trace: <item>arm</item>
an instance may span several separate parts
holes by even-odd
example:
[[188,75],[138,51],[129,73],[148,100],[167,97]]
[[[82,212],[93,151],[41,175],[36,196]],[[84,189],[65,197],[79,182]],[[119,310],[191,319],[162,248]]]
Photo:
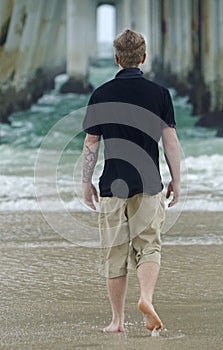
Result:
[[180,193],[180,148],[179,143],[175,129],[170,127],[167,127],[163,129],[162,136],[162,140],[166,159],[172,179],[169,184],[168,187],[166,197],[168,199],[173,191],[173,198],[169,204],[168,203],[168,207],[170,207],[174,205],[179,201]]
[[97,191],[95,187],[92,183],[92,178],[95,166],[97,162],[100,142],[100,136],[96,135],[87,134],[87,135],[84,142],[82,162],[83,169],[82,178],[82,187],[83,199],[85,203],[86,204],[91,208],[95,210],[96,210],[95,206],[93,202],[93,197],[97,203],[98,201],[98,196]]

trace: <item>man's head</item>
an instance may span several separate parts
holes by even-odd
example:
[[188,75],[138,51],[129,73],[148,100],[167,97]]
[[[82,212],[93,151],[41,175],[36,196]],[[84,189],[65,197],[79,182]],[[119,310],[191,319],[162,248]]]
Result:
[[119,64],[122,68],[126,68],[137,67],[142,63],[144,63],[146,56],[145,51],[146,53],[146,45],[144,37],[141,34],[129,29],[126,29],[125,31],[117,36],[113,43],[113,45],[115,49],[115,55],[117,64]]

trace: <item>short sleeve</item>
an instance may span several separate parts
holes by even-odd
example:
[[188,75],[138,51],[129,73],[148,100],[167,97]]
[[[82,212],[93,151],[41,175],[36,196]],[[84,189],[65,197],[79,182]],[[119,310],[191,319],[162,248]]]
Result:
[[101,135],[101,130],[100,125],[97,124],[97,120],[96,119],[97,117],[95,112],[94,103],[94,99],[93,94],[92,94],[89,101],[86,112],[85,117],[83,123],[83,131],[90,134],[95,135]]
[[167,126],[175,128],[176,127],[176,123],[175,118],[173,105],[171,97],[169,92],[168,89],[164,89],[164,106],[163,113],[161,117],[161,118],[164,123],[162,123],[162,126],[163,128]]

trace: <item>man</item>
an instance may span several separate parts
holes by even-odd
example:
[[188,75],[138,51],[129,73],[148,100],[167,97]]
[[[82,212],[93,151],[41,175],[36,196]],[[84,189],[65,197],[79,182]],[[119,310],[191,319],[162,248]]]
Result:
[[159,165],[158,140],[162,137],[165,155],[172,179],[168,186],[166,199],[173,193],[173,197],[167,206],[172,207],[178,202],[180,194],[180,153],[179,144],[175,129],[174,113],[171,99],[168,90],[144,78],[140,69],[146,58],[146,47],[144,37],[137,32],[127,29],[114,40],[115,58],[120,69],[115,78],[96,89],[91,96],[84,124],[84,129],[87,134],[84,144],[83,153],[83,198],[86,205],[95,210],[94,200],[99,201],[97,191],[92,182],[92,177],[98,156],[99,144],[102,136],[104,140],[105,155],[104,169],[99,183],[100,193],[100,211],[99,220],[103,257],[103,265],[112,311],[112,320],[110,325],[103,330],[107,332],[124,332],[124,309],[127,284],[127,274],[130,255],[136,266],[141,294],[138,303],[138,308],[144,315],[147,329],[151,331],[155,330],[159,331],[163,329],[163,324],[153,306],[152,301],[154,290],[159,273],[161,248],[160,233],[165,214]]

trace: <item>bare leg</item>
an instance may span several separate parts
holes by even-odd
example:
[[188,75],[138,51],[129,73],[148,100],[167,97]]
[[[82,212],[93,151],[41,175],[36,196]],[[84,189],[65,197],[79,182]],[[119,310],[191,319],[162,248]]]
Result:
[[107,327],[102,330],[105,332],[123,332],[124,330],[124,309],[126,292],[127,282],[127,275],[115,278],[107,279],[107,286],[111,305],[112,309],[112,320],[111,324]]
[[137,274],[139,281],[140,286],[141,294],[138,304],[139,309],[144,315],[147,329],[151,331],[155,328],[155,329],[160,330],[164,327],[152,304],[153,295],[158,276],[159,272],[159,265],[153,262],[147,262],[149,263],[144,263],[139,266],[137,270]]

